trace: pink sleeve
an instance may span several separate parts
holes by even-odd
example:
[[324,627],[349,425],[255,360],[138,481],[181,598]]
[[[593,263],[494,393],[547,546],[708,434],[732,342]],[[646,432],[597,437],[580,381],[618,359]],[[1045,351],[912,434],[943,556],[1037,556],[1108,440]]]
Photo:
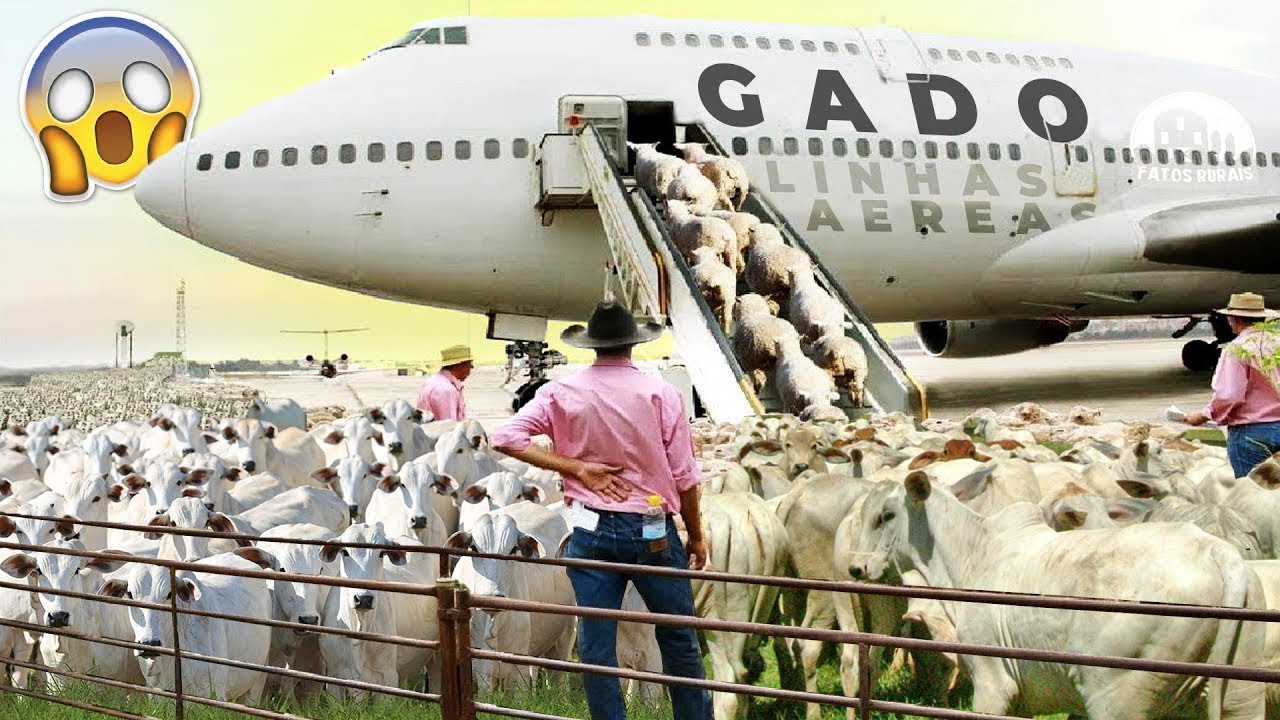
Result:
[[1212,382],[1212,399],[1204,411],[1207,416],[1220,425],[1228,425],[1232,420],[1233,412],[1243,404],[1246,398],[1247,380],[1247,368],[1241,360],[1233,354],[1231,345],[1223,346],[1221,358],[1215,370]]
[[551,430],[551,404],[547,390],[549,386],[543,386],[536,394],[534,399],[523,407],[518,414],[493,433],[489,441],[495,449],[520,451],[528,448],[532,437],[538,435],[549,435]]
[[662,411],[663,439],[670,470],[678,490],[683,492],[699,484],[702,477],[695,457],[693,441],[681,394],[674,386],[668,386],[663,393]]

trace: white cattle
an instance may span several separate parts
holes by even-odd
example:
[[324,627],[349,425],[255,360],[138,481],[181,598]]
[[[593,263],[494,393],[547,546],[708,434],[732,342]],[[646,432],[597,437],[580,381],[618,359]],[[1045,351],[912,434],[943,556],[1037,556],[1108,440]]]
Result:
[[[126,640],[132,639],[126,607],[110,603],[93,603],[77,598],[43,592],[50,590],[87,594],[93,592],[98,581],[92,571],[111,572],[128,558],[118,562],[42,552],[24,553],[19,552],[8,556],[0,565],[0,569],[14,577],[28,580],[34,591],[29,595],[37,604],[33,611],[37,622],[53,629],[63,629],[87,635]],[[45,633],[38,638],[40,655],[44,666],[128,682],[142,683],[143,679],[127,648],[103,643],[93,643],[53,633]],[[80,541],[59,539],[46,546],[65,550],[82,551],[86,548]],[[49,674],[48,681],[56,687],[64,685],[59,675]]]
[[39,481],[40,476],[35,466],[25,452],[25,445],[16,447],[0,448],[0,478],[6,478],[13,482],[28,481]]
[[48,468],[44,474],[44,483],[52,490],[65,495],[65,484],[78,474],[110,480],[115,466],[115,461],[130,454],[128,446],[115,443],[102,432],[93,432],[76,448],[65,449],[52,457]]
[[[479,516],[469,532],[457,532],[448,539],[449,547],[497,555],[521,554],[525,557],[545,557],[557,548],[568,529],[559,515],[535,503],[522,502]],[[466,556],[459,560],[452,574],[475,595],[502,597],[551,604],[574,604],[574,594],[564,567],[507,561]],[[567,660],[572,650],[574,621],[569,616],[538,614],[509,610],[494,613],[476,609],[473,615],[486,615],[478,622],[485,631],[471,638],[474,646],[482,649]],[[510,687],[521,675],[531,680],[531,672],[506,663],[477,662],[477,682],[480,688]]]
[[514,473],[505,471],[491,474],[481,479],[461,492],[462,501],[457,529],[461,531],[469,531],[473,523],[485,513],[523,501],[542,503],[545,496],[541,488],[537,485],[525,482]]
[[[38,545],[63,538],[71,533],[72,528],[69,522],[15,518],[0,515],[0,537],[9,542],[31,545]],[[39,622],[32,605],[31,593],[0,587],[0,620],[14,620],[34,624]],[[0,662],[9,657],[26,658],[30,656],[32,643],[26,632],[11,627],[0,627]],[[21,514],[51,517],[58,513],[58,495],[47,493],[15,509]],[[29,671],[11,665],[10,679],[13,684],[25,687]],[[22,552],[17,550],[0,549],[0,563]]]
[[380,464],[370,465],[360,456],[350,456],[338,460],[334,466],[319,469],[312,474],[312,478],[318,482],[327,484],[346,504],[351,522],[363,522],[365,511],[378,486],[383,474],[384,467]]
[[[172,586],[168,568],[134,563],[123,576],[106,582],[99,592],[108,598],[128,595],[135,600],[168,605],[171,592],[180,605],[188,608],[264,619],[270,617],[270,600],[266,584],[262,580],[210,572],[179,571]],[[184,616],[179,624],[180,642],[184,651],[261,665],[267,663],[270,646],[270,633],[263,632],[260,626],[200,616]],[[255,704],[260,700],[267,673],[187,659],[183,664],[183,691],[196,695]],[[173,629],[169,611],[140,608],[129,612],[135,642],[160,648],[172,647]],[[173,663],[170,658],[151,651],[135,650],[138,665],[148,686],[174,691]],[[215,556],[199,561],[203,566],[259,569],[261,563],[238,557]],[[261,557],[257,548],[242,548],[239,552],[248,557]]]
[[318,425],[308,433],[321,449],[324,455],[324,463],[327,468],[343,458],[357,456],[372,464],[377,462],[376,454],[373,449],[374,444],[382,445],[384,441],[381,433],[366,415],[360,415],[347,419],[340,424],[337,422]]
[[[790,546],[785,525],[761,498],[753,494],[738,492],[703,497],[701,508],[704,526],[708,533],[707,541],[709,560],[715,569],[726,572],[770,577],[781,575],[790,563]],[[770,586],[720,582],[693,581],[697,617],[736,622],[769,623],[776,620],[778,589]],[[713,679],[723,682],[751,683],[746,658],[749,654],[758,656],[761,637],[709,630],[706,634]],[[735,693],[715,693],[713,697],[715,720],[729,720],[746,717],[748,707]]]
[[[60,495],[63,499],[61,511],[63,515],[80,520],[94,522],[106,522],[109,517],[109,506],[113,503],[122,503],[125,499],[122,486],[110,484],[106,476],[95,473],[78,472],[65,479]],[[95,526],[84,526],[77,524],[74,530],[88,547],[97,550],[107,547],[108,532],[106,528]]]
[[170,452],[178,456],[183,456],[197,452],[209,452],[208,438],[202,429],[204,415],[198,410],[168,405],[161,408],[149,421],[150,427],[140,436],[140,451],[145,455],[158,455]]
[[297,487],[311,484],[309,480],[312,472],[324,465],[324,453],[314,439],[305,432],[294,428],[289,428],[279,431],[272,425],[249,419],[241,419],[231,423],[225,420],[218,433],[226,443],[234,445],[238,465],[250,473],[257,471],[266,471],[286,484]]
[[[331,567],[320,560],[320,545],[300,544],[291,540],[331,540],[336,536],[331,530],[312,524],[288,524],[266,531],[256,544],[276,560],[276,570],[299,575],[332,576]],[[268,584],[272,601],[272,619],[309,625],[318,625],[329,586],[295,581],[269,580]],[[270,665],[321,674],[323,669],[317,635],[281,628],[272,628]],[[290,677],[280,677],[280,691],[286,698],[292,696],[298,680]]]
[[372,418],[382,429],[383,443],[374,449],[376,456],[386,452],[386,458],[378,457],[379,461],[385,462],[392,470],[397,470],[405,464],[431,451],[433,447],[420,425],[424,417],[422,412],[403,399],[387,401],[381,408],[376,408],[370,411]]
[[307,428],[307,418],[305,410],[293,399],[285,398],[269,399],[258,397],[247,407],[246,414],[248,418],[271,424],[281,429],[288,428],[295,428],[305,432]]
[[[1110,598],[1126,600],[1229,607],[1256,607],[1263,600],[1250,592],[1248,568],[1232,546],[1185,523],[1139,524],[1121,528],[1057,533],[1045,525],[1038,507],[1019,502],[985,519],[945,492],[937,492],[925,472],[914,472],[878,506],[866,508],[878,521],[864,524],[860,559],[851,570],[853,575],[879,581],[891,568],[918,569],[930,586]],[[973,710],[978,713],[1035,715],[1063,713],[1100,720],[1173,716],[1180,712],[1213,718],[1257,718],[1263,716],[1263,687],[1256,683],[1214,680],[1206,681],[1167,675],[1098,668],[1078,673],[1063,673],[1061,665],[965,655],[963,659],[975,686]],[[959,603],[950,606],[959,642],[1125,657],[1252,666],[1261,661],[1262,628],[1240,622],[1133,615],[1101,615],[1028,607]],[[1134,563],[1134,557],[1178,557],[1178,563]]]
[[433,507],[433,495],[455,491],[451,484],[424,464],[410,463],[401,469],[400,474],[383,477],[378,484],[378,491],[373,494],[366,511],[367,522],[383,523],[389,536],[406,535],[414,537],[426,545],[436,547],[442,545],[447,536],[443,520]]
[[1280,493],[1275,488],[1280,485],[1280,469],[1273,463],[1264,463],[1253,470],[1248,476],[1236,480],[1233,487],[1226,495],[1222,504],[1237,511],[1250,521],[1256,533],[1264,559],[1275,559],[1280,552]]
[[468,425],[464,423],[442,436],[435,446],[434,453],[436,460],[434,470],[439,474],[451,477],[460,491],[464,491],[485,476],[504,470],[497,460],[483,451],[480,447],[488,441],[483,435],[473,434],[468,436]]
[[[326,627],[434,641],[439,636],[435,598],[424,595],[341,587],[332,589],[325,600],[322,621]],[[320,557],[323,562],[336,565],[338,577],[357,580],[399,582],[427,585],[436,578],[434,558],[423,553],[408,553],[400,546],[416,544],[414,540],[406,537],[389,540],[381,523],[361,524],[349,526],[333,543],[322,546]],[[341,636],[322,634],[319,643],[327,674],[332,677],[396,687],[428,662],[428,681],[431,688],[439,688],[438,654],[416,648],[353,640]],[[366,693],[330,685],[329,692],[336,697],[364,698]],[[357,543],[385,545],[387,549],[343,548],[336,543]]]
[[[166,513],[174,500],[183,497],[203,498],[204,490],[193,483],[199,482],[185,474],[176,462],[167,460],[146,464],[145,476],[134,473],[122,478],[119,484],[113,486],[110,492],[114,495],[127,492],[130,497],[129,503],[109,508],[109,517],[114,522],[135,525],[145,525],[153,517]],[[110,529],[108,533],[108,545],[116,548],[133,537],[134,531]]]
[[[212,513],[200,500],[187,498],[175,501],[167,512],[148,521],[151,526],[204,530],[258,536],[276,527],[308,522],[336,532],[347,526],[345,509],[340,499],[327,490],[318,488],[294,488],[242,514],[229,516],[221,513]],[[191,562],[216,553],[229,551],[237,545],[244,546],[249,542],[245,540],[216,539],[159,532],[146,534],[147,539],[161,539],[160,558]]]

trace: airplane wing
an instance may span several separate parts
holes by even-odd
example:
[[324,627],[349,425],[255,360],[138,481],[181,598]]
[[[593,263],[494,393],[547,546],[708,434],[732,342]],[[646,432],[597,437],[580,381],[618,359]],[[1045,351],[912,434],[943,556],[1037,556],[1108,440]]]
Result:
[[1143,257],[1152,262],[1209,268],[1255,274],[1270,274],[1280,272],[1280,196],[1197,201],[1153,212],[1140,220],[1139,225],[1145,240]]

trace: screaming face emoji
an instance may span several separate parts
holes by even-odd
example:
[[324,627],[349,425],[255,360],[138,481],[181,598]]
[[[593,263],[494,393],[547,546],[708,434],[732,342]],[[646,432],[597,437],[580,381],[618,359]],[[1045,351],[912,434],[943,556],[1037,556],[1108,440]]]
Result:
[[124,12],[84,14],[63,24],[44,39],[28,63],[21,86],[21,110],[28,130],[44,155],[46,171],[46,195],[57,201],[79,201],[90,196],[95,184],[114,189],[128,188],[146,165],[188,137],[198,100],[197,81],[185,51],[167,31],[144,18]]

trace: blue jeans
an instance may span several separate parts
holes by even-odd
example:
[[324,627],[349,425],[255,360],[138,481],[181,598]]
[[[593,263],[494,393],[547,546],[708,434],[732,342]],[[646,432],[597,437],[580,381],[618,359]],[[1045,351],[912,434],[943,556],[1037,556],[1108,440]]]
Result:
[[[668,516],[665,548],[654,550],[651,541],[641,539],[642,515],[629,513],[602,512],[595,532],[575,527],[564,557],[687,569],[688,559],[672,520]],[[570,568],[568,572],[579,606],[620,610],[628,581],[633,582],[650,612],[691,616],[695,613],[690,580],[639,574],[630,575],[601,570]],[[704,679],[701,651],[694,629],[656,626],[656,639],[660,649],[664,674],[677,677]],[[618,667],[616,652],[617,624],[611,620],[579,618],[579,657],[583,663],[611,667]],[[625,720],[626,712],[619,679],[585,673],[584,682],[591,720]],[[670,686],[674,720],[710,720],[712,713],[709,692],[694,688]]]
[[1228,428],[1228,457],[1236,477],[1244,477],[1255,467],[1280,449],[1280,421],[1263,423],[1236,425]]

